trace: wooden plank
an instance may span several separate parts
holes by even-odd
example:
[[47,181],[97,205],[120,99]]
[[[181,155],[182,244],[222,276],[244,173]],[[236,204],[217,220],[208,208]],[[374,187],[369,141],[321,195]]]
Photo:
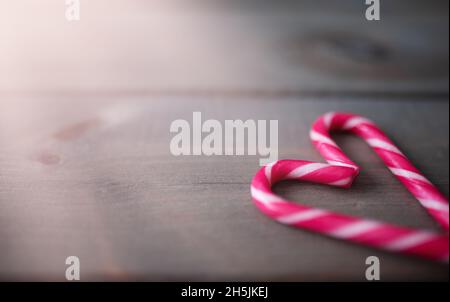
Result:
[[[364,280],[365,258],[374,254],[381,259],[381,280],[448,280],[447,266],[381,252],[332,240],[277,224],[264,216],[255,208],[250,199],[249,184],[258,167],[258,156],[217,157],[174,157],[169,153],[170,123],[176,119],[192,119],[192,111],[201,111],[205,119],[279,119],[280,158],[322,160],[310,144],[307,134],[312,121],[320,114],[330,110],[350,111],[368,116],[377,122],[430,179],[448,196],[449,190],[449,106],[446,99],[438,100],[323,98],[273,98],[262,101],[258,98],[185,97],[93,97],[66,96],[2,97],[0,106],[0,280],[64,280],[65,257],[72,255],[80,256],[82,280],[360,280]],[[313,205],[416,227],[438,228],[434,223],[363,142],[354,137],[338,136],[337,140],[351,158],[363,167],[362,174],[350,191],[305,184],[282,183],[276,188],[282,195]]]
[[170,92],[211,91],[229,92],[242,91],[266,91],[397,92],[401,91],[418,92],[448,93],[448,1],[399,1],[383,3],[383,20],[375,23],[365,21],[363,1],[288,1],[284,6],[275,1],[177,1],[131,2],[102,0],[84,1],[82,7],[82,20],[78,23],[68,23],[64,18],[64,6],[60,0],[23,0],[0,3],[0,91],[7,91],[147,91]]

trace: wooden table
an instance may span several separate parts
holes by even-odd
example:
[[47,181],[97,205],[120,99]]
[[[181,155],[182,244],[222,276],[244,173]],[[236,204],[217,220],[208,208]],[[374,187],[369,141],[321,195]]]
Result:
[[[364,20],[362,1],[349,1],[340,6],[330,1],[288,1],[283,6],[274,1],[225,1],[167,1],[155,4],[99,0],[83,3],[81,22],[69,23],[64,20],[64,6],[57,0],[39,1],[24,0],[0,4],[0,280],[64,280],[66,256],[75,255],[81,259],[81,280],[199,280],[324,281],[365,280],[365,258],[374,254],[381,259],[381,280],[448,280],[448,266],[386,253],[333,240],[278,224],[261,214],[250,201],[249,184],[258,167],[258,156],[172,156],[169,149],[171,122],[176,119],[192,120],[192,111],[200,111],[205,119],[279,120],[279,140],[280,158],[323,160],[310,144],[308,133],[312,121],[320,114],[334,110],[350,111],[364,115],[376,121],[421,170],[448,196],[449,186],[448,1],[400,1],[385,4],[381,22],[371,23]],[[362,166],[362,173],[350,191],[288,181],[277,186],[275,190],[284,196],[312,205],[415,227],[439,228],[414,199],[388,171],[365,143],[355,137],[338,135],[336,139],[350,157]]]

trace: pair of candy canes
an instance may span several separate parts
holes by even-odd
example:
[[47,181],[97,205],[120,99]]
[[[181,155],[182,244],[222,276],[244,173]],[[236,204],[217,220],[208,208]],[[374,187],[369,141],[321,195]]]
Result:
[[[392,142],[372,121],[357,115],[331,112],[319,117],[313,125],[310,135],[311,140],[317,149],[329,164],[312,162],[301,160],[280,160],[264,167],[254,176],[251,187],[251,194],[254,202],[261,211],[270,217],[281,223],[315,232],[331,237],[377,248],[384,250],[406,254],[448,263],[449,255],[449,208],[448,201],[431,182],[424,177]],[[288,179],[292,179],[317,183],[346,188],[351,186],[360,169],[357,165],[350,160],[330,137],[331,131],[349,131],[364,139],[375,151],[391,171],[417,199],[420,203],[441,226],[445,232],[441,233],[399,226],[378,221],[351,216],[290,202],[273,193],[271,187],[277,182]]]

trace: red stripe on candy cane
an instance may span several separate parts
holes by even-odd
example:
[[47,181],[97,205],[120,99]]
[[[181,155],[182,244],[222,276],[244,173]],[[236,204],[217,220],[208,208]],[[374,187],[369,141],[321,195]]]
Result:
[[[449,208],[448,201],[430,181],[418,171],[406,157],[373,122],[363,117],[352,114],[331,112],[319,117],[313,125],[310,135],[312,142],[328,163],[318,163],[300,160],[281,160],[264,167],[257,173],[253,179],[251,187],[251,195],[257,207],[265,214],[281,223],[319,233],[327,236],[393,252],[417,256],[431,260],[448,262],[449,248],[448,232],[449,228]],[[294,179],[346,188],[350,187],[361,169],[348,158],[330,136],[330,131],[340,131],[352,132],[365,140],[374,150],[384,162],[388,168],[405,186],[428,212],[444,229],[444,233],[440,233],[398,226],[379,221],[372,220],[336,213],[322,209],[313,208],[296,203],[292,203],[273,193],[271,189],[273,184],[286,179]]]

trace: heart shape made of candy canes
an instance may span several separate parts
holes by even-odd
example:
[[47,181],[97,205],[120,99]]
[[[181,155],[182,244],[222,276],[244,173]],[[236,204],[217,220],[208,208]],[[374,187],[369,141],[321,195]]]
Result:
[[[346,113],[331,112],[319,117],[314,123],[309,136],[316,148],[329,164],[298,160],[280,160],[261,168],[252,180],[251,189],[252,198],[258,208],[264,213],[278,222],[335,238],[390,251],[448,263],[449,255],[449,208],[448,201],[431,182],[424,177],[392,142],[372,121],[360,116]],[[359,167],[349,159],[330,137],[330,131],[350,131],[364,139],[375,151],[391,171],[417,199],[420,203],[441,226],[445,231],[442,233],[394,225],[379,221],[341,214],[323,209],[315,208],[288,201],[273,193],[271,187],[276,183],[283,180],[292,179],[328,185],[345,188],[349,188],[359,173]]]

